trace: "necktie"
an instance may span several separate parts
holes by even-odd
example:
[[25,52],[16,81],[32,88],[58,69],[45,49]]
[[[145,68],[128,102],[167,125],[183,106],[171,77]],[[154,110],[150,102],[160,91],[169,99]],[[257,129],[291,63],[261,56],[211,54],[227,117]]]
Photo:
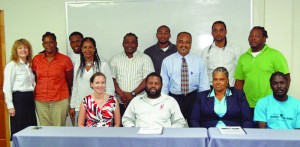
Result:
[[186,95],[188,93],[189,89],[189,84],[188,69],[188,64],[187,66],[186,59],[184,58],[182,58],[181,74],[181,90],[184,95]]

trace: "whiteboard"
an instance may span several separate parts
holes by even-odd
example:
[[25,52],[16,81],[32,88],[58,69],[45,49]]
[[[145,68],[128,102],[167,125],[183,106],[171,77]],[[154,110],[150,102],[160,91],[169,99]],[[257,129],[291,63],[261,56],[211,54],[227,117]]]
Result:
[[[138,37],[138,50],[142,52],[147,48],[157,42],[156,35],[157,28],[162,25],[166,25],[170,27],[171,31],[171,37],[170,41],[175,44],[176,38],[178,33],[184,31],[191,32],[193,39],[191,52],[195,53],[199,55],[204,48],[212,43],[213,39],[211,35],[211,27],[212,23],[218,20],[224,21],[227,26],[227,35],[228,41],[240,46],[244,52],[249,47],[247,39],[252,25],[252,0],[137,0],[133,1],[125,0],[107,0],[105,1],[77,1],[65,3],[67,35],[75,31],[79,31],[86,37],[92,37],[96,40],[98,52],[101,58],[108,60],[114,55],[123,51],[122,43],[124,35],[130,32],[135,33]],[[74,54],[69,45],[68,54]]]

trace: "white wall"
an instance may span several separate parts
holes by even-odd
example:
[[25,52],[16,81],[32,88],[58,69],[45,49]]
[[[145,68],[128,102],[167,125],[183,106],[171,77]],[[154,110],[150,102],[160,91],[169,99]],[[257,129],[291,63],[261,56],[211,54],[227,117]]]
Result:
[[[36,54],[43,49],[41,39],[42,35],[47,31],[51,31],[57,35],[58,46],[61,53],[66,53],[68,42],[66,31],[65,16],[65,2],[70,0],[14,0],[0,0],[0,9],[4,10],[5,24],[6,57],[7,61],[9,60],[11,46],[16,39],[23,37],[31,41],[34,49],[34,54]],[[292,84],[291,82],[290,94],[296,97],[300,98],[300,92],[296,92],[300,86],[299,78],[297,77],[300,73],[299,65],[300,59],[297,55],[300,55],[300,44],[299,40],[300,36],[300,25],[300,19],[298,15],[300,12],[300,0],[253,0],[253,26],[258,25],[265,26],[269,34],[269,38],[267,42],[270,46],[279,50],[284,54],[288,61],[291,72]],[[78,19],[80,19],[79,15]]]

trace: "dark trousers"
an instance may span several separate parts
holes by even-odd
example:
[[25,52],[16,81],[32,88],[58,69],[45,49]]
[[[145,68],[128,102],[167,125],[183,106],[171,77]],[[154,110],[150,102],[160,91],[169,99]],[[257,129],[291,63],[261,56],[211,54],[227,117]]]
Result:
[[192,92],[191,92],[186,95],[178,95],[170,93],[168,94],[171,96],[178,102],[180,109],[184,117],[187,121],[189,126],[191,126],[190,123],[190,118],[194,103],[195,103],[197,91],[196,90]]
[[37,124],[36,116],[35,112],[35,108],[34,97],[33,92],[13,92],[13,95],[12,93],[14,107],[16,112],[14,117],[10,117],[11,133],[11,140],[13,134],[29,126],[36,126]]

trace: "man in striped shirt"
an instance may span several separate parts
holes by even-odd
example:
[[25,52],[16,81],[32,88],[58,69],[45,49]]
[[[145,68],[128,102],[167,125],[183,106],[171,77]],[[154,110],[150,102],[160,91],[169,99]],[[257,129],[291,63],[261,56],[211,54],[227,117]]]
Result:
[[116,93],[120,103],[120,107],[121,115],[123,115],[126,108],[131,99],[133,99],[136,95],[144,93],[145,83],[145,79],[147,75],[154,71],[153,62],[152,64],[151,58],[147,55],[138,51],[137,52],[138,42],[138,38],[134,33],[129,33],[124,36],[123,43],[124,52],[114,56],[110,60],[110,66],[111,70]]

